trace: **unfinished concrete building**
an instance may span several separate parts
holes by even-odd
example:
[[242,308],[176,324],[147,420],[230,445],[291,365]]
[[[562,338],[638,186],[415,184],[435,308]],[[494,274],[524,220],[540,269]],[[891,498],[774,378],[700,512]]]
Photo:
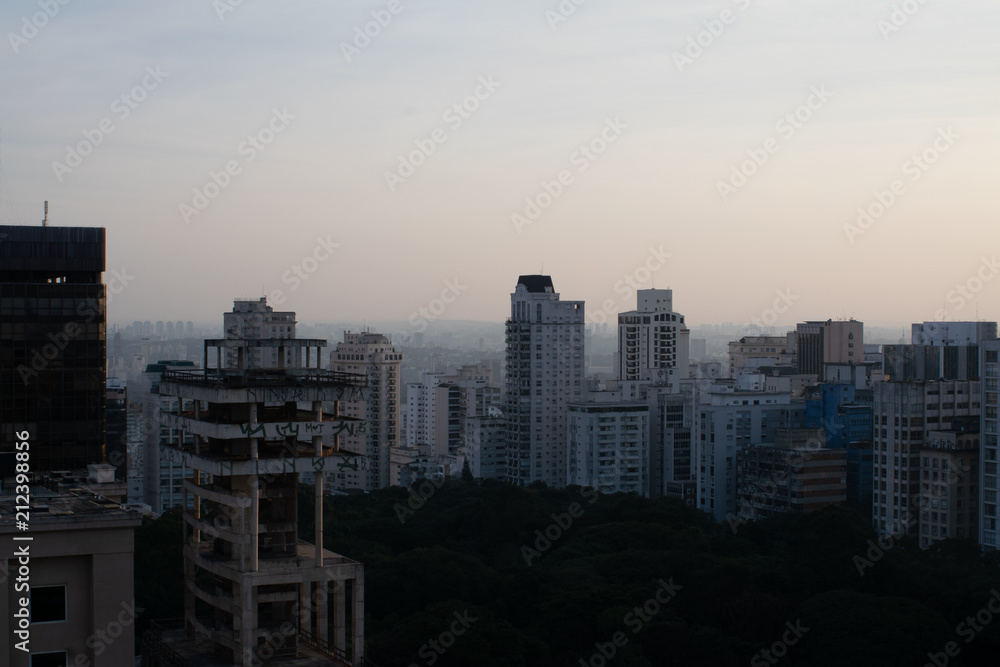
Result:
[[[192,435],[191,443],[166,446],[162,455],[195,471],[192,478],[184,481],[184,495],[193,497],[192,507],[185,510],[185,610],[183,622],[159,623],[144,637],[143,665],[296,665],[368,665],[364,657],[364,565],[323,548],[323,478],[341,466],[354,465],[359,454],[340,449],[340,436],[365,432],[365,421],[338,415],[340,402],[363,400],[367,391],[366,377],[320,369],[324,340],[286,338],[205,340],[204,371],[165,370],[159,385],[160,394],[178,397],[192,409],[161,413],[163,425]],[[297,487],[300,472],[315,473],[315,545],[298,539]],[[259,359],[275,360],[277,368],[258,367]],[[323,405],[332,406],[332,413],[324,413]]]

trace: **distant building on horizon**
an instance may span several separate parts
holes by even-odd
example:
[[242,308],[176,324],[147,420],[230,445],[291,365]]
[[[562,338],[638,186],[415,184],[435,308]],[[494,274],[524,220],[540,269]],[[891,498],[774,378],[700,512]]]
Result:
[[353,333],[345,330],[343,339],[330,354],[330,367],[332,371],[362,375],[368,378],[370,392],[366,400],[341,401],[341,409],[344,416],[366,421],[365,432],[342,436],[342,446],[349,450],[365,453],[366,468],[357,471],[347,468],[332,475],[335,488],[373,490],[390,486],[393,482],[390,477],[390,448],[399,446],[401,430],[401,369],[403,356],[385,335],[372,332]]
[[796,328],[797,340],[797,362],[799,374],[808,374],[825,377],[824,368],[827,365],[853,364],[860,365],[864,363],[864,351],[863,338],[864,326],[862,322],[851,319],[844,321],[829,320],[825,321],[810,321],[798,324]]
[[[235,299],[233,311],[224,313],[224,327],[225,337],[232,340],[241,339],[253,340],[295,338],[296,334],[295,312],[276,312],[266,303],[266,298],[261,296],[259,300]],[[250,347],[245,351],[241,348],[226,348],[225,353],[225,364],[227,368],[239,368],[241,363],[259,366],[277,367],[294,364],[292,349],[285,351],[286,358],[279,363],[278,351],[272,348]],[[241,354],[250,354],[251,360],[242,361],[237,357]],[[162,323],[157,322],[158,331]]]

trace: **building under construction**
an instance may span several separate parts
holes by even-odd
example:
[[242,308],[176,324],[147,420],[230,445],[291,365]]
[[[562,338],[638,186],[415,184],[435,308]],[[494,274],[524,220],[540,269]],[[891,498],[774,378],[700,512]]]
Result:
[[[339,416],[340,401],[361,400],[367,395],[366,377],[321,370],[321,352],[326,340],[285,338],[229,338],[205,341],[203,371],[164,371],[159,387],[160,394],[177,397],[192,409],[161,413],[161,426],[194,436],[172,440],[180,445],[164,446],[163,457],[195,471],[192,478],[183,480],[184,505],[185,534],[184,559],[186,582],[184,621],[159,622],[144,636],[143,667],[171,666],[364,665],[364,565],[323,548],[323,477],[341,466],[355,465],[358,454],[340,449],[340,436],[365,431],[365,421]],[[315,473],[315,545],[298,539],[297,488],[300,472]],[[278,367],[258,367],[259,359],[271,359]]]

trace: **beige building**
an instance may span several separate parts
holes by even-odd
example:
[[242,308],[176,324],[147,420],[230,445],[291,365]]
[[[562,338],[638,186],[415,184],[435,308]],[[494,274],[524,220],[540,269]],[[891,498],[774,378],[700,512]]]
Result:
[[[134,663],[134,624],[136,617],[133,589],[133,532],[141,522],[140,515],[100,496],[50,478],[46,486],[34,485],[31,494],[32,507],[27,531],[17,530],[14,496],[0,497],[0,581],[0,606],[7,620],[0,636],[0,664],[12,667],[35,667],[59,665],[89,665],[95,667],[119,667]],[[25,639],[17,634],[22,597],[30,601],[27,653],[16,646]],[[25,561],[21,555],[26,547],[29,553]]]
[[369,491],[393,485],[390,468],[390,450],[400,444],[401,416],[400,376],[403,356],[384,335],[370,332],[354,333],[345,331],[343,340],[330,355],[330,367],[332,371],[367,376],[370,392],[367,401],[346,401],[340,406],[343,416],[364,420],[367,424],[365,432],[344,436],[342,445],[347,449],[367,454],[358,470],[347,468],[335,474],[331,484],[338,489],[360,489]]
[[797,363],[797,339],[795,331],[782,336],[748,336],[728,343],[729,369],[728,377],[735,378],[743,368],[766,366],[783,366],[794,367]]
[[[296,324],[294,312],[276,312],[266,302],[266,297],[262,297],[258,300],[235,299],[233,312],[224,313],[224,330],[226,339],[278,339],[295,338],[295,328]],[[252,347],[246,350],[251,357],[249,365],[259,367],[277,367],[284,364],[278,364],[275,348]],[[238,368],[239,362],[235,355],[239,348],[225,349],[226,368]],[[291,363],[290,358],[286,358],[284,363]]]
[[812,321],[798,324],[796,329],[797,337],[797,359],[799,374],[810,374],[824,377],[824,365],[864,364],[863,323],[852,319],[847,321]]
[[974,423],[971,432],[952,431],[933,431],[928,433],[923,447],[920,452],[920,523],[919,538],[921,547],[928,547],[935,542],[950,538],[965,538],[978,540],[979,523],[978,518],[980,439],[978,423]]

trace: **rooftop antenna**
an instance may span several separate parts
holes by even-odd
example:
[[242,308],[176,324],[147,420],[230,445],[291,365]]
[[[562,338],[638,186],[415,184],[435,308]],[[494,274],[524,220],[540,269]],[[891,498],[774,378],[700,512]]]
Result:
[[49,207],[47,199],[44,203],[44,217],[42,223],[43,227],[47,227],[48,221],[48,217]]

